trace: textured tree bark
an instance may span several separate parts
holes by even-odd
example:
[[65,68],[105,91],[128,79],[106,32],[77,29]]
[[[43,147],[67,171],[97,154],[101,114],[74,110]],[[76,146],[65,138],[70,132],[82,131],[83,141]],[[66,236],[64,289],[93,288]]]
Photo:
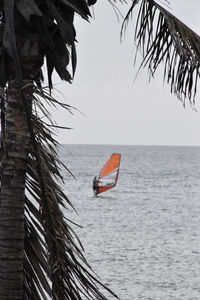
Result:
[[[20,93],[15,81],[10,81],[8,87],[7,102],[5,118],[5,149],[2,162],[2,175],[1,188],[0,211],[0,300],[23,300],[23,260],[24,238],[24,213],[25,191],[25,182],[27,163],[29,144],[30,146],[30,137],[27,120],[26,110]],[[25,88],[23,93],[29,112],[31,112],[32,104],[32,86],[30,85]]]

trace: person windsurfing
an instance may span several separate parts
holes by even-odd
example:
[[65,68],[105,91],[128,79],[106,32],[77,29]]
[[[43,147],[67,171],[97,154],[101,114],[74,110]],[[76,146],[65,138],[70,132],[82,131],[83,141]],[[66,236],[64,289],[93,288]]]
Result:
[[93,190],[95,195],[99,194],[98,193],[98,181],[96,175],[93,180]]
[[122,154],[117,153],[113,153],[103,166],[99,174],[98,178],[95,176],[93,180],[93,190],[95,195],[97,195],[115,187],[118,180],[119,170],[121,155]]

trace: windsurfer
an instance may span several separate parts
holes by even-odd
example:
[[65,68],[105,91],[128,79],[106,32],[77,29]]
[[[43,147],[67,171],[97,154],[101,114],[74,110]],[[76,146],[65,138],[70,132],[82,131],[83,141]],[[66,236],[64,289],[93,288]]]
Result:
[[96,177],[96,175],[93,180],[93,190],[95,195],[99,194],[98,193],[98,181]]

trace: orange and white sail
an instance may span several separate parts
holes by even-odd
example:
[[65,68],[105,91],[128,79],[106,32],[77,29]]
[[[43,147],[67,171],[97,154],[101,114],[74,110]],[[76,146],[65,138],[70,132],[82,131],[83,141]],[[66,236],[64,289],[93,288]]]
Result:
[[99,174],[97,181],[97,187],[95,191],[96,196],[97,195],[116,186],[118,178],[119,172],[120,162],[121,158],[121,154],[115,153],[111,155],[111,156],[108,160],[104,165]]

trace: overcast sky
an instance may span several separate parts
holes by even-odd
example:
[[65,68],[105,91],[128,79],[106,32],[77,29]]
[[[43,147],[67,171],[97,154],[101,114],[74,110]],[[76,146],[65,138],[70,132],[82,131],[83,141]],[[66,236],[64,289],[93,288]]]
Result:
[[[75,77],[72,85],[67,84],[55,78],[56,88],[64,94],[67,103],[77,108],[81,113],[75,112],[73,116],[65,112],[52,112],[58,124],[73,128],[72,130],[60,131],[58,138],[61,143],[102,144],[161,145],[200,145],[200,112],[193,111],[188,104],[185,109],[180,101],[174,96],[170,94],[170,88],[166,83],[163,87],[162,73],[158,74],[149,84],[146,68],[138,76],[135,81],[134,78],[138,68],[133,66],[134,53],[135,49],[131,32],[132,23],[122,43],[120,41],[120,33],[121,21],[118,21],[114,12],[107,0],[98,0],[94,8],[94,18],[88,23],[78,17],[77,24],[77,45],[78,63]],[[172,12],[192,29],[200,34],[200,23],[199,19],[200,3],[196,0],[171,0]]]

